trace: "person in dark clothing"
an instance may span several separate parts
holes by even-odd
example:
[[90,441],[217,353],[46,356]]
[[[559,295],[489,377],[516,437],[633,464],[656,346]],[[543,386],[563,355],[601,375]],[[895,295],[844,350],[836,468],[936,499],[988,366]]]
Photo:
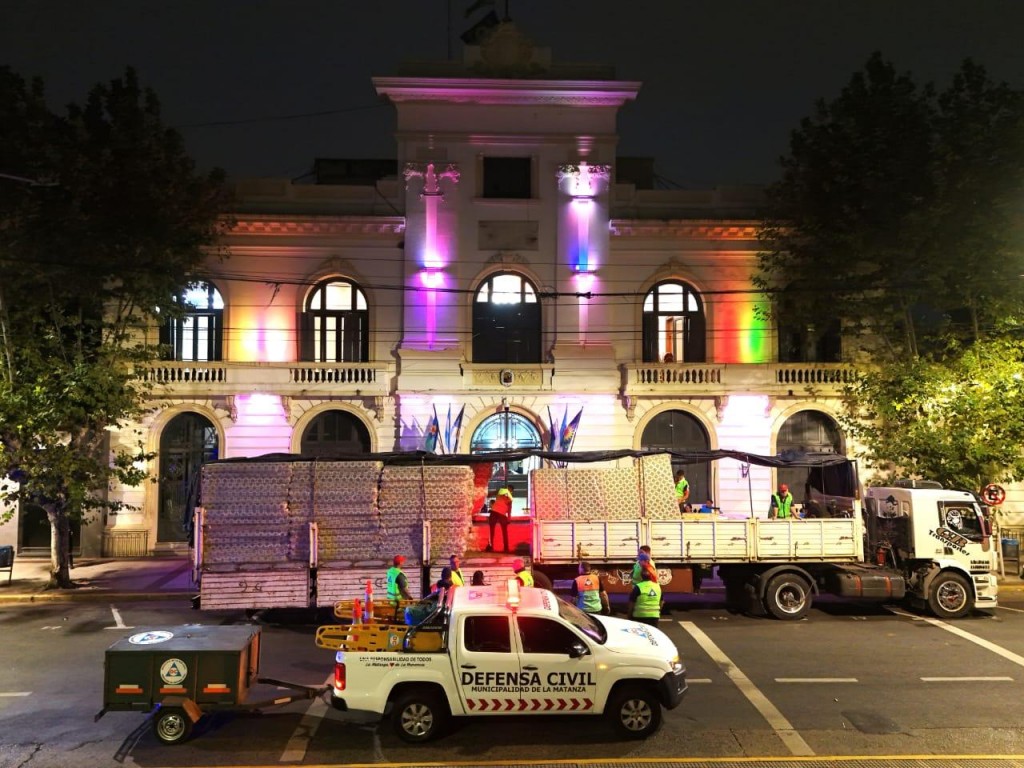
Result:
[[489,543],[486,551],[494,551],[496,544],[495,533],[497,526],[501,528],[503,548],[505,553],[510,553],[508,533],[509,520],[512,508],[512,492],[507,488],[501,488],[490,504],[489,519]]

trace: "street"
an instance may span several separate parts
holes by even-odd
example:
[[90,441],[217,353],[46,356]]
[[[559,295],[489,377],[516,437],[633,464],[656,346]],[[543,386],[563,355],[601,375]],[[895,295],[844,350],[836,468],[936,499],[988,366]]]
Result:
[[[110,712],[97,722],[92,719],[102,706],[104,650],[115,640],[143,627],[244,622],[245,614],[196,611],[176,602],[80,603],[0,606],[4,650],[0,683],[0,766],[238,766],[278,764],[441,763],[692,758],[805,757],[845,755],[1021,755],[1024,751],[1019,709],[1024,691],[1024,592],[1003,594],[1001,609],[947,624],[898,607],[818,601],[806,620],[790,623],[729,613],[719,595],[690,596],[673,605],[659,624],[676,643],[687,666],[690,689],[680,708],[666,713],[663,729],[646,742],[619,742],[599,717],[508,717],[459,720],[447,736],[430,744],[414,746],[398,741],[388,724],[333,711],[319,700],[297,702],[258,713],[219,713],[203,719],[187,743],[169,748],[156,740],[145,713]],[[312,686],[324,683],[333,667],[333,653],[314,647],[311,626],[264,614],[261,675]]]

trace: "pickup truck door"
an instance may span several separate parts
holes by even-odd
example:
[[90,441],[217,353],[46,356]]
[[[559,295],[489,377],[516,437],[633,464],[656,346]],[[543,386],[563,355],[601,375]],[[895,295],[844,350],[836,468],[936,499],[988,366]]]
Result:
[[462,706],[467,714],[493,715],[518,710],[520,706],[520,668],[519,657],[512,643],[511,616],[493,615],[464,615],[458,618],[460,625],[455,635],[457,639],[455,671]]
[[527,714],[552,712],[592,714],[597,700],[597,675],[595,658],[587,642],[565,625],[553,619],[542,617],[517,616],[515,620],[520,648],[520,661],[524,680],[520,710]]

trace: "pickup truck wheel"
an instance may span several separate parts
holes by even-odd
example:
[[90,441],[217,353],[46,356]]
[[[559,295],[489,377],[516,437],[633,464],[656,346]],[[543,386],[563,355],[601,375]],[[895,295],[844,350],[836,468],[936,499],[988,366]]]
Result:
[[932,582],[929,590],[928,605],[933,614],[941,619],[951,619],[964,617],[970,611],[972,602],[970,586],[965,578],[957,573],[940,573]]
[[168,707],[160,710],[154,722],[154,732],[156,736],[162,743],[170,745],[183,743],[192,733],[193,723],[183,709],[175,707]]
[[661,724],[662,714],[660,701],[653,691],[637,686],[631,686],[620,689],[613,695],[606,713],[614,723],[620,734],[632,739],[646,738],[655,732]]
[[809,586],[804,579],[794,574],[785,573],[774,576],[769,580],[764,598],[765,608],[774,617],[781,620],[792,620],[801,618],[806,615],[811,606],[812,598]]
[[392,719],[395,731],[399,738],[408,743],[419,743],[428,741],[439,735],[448,719],[448,710],[439,697],[432,693],[411,691],[400,696],[395,701],[392,714]]

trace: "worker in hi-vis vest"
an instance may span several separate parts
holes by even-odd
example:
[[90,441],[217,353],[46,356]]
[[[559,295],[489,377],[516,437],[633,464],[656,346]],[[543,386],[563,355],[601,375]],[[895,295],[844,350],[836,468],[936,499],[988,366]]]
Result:
[[571,593],[575,600],[576,606],[588,613],[610,615],[610,606],[608,596],[599,574],[594,571],[590,563],[584,561],[579,564],[579,575],[573,582],[571,586]]
[[793,497],[789,491],[787,484],[783,483],[779,485],[777,493],[772,495],[769,513],[769,518],[778,519],[784,519],[793,517],[792,504],[793,506]]
[[386,581],[387,598],[392,604],[397,604],[400,599],[405,599],[409,600],[413,599],[408,590],[408,583],[407,578],[401,567],[407,559],[402,555],[395,555],[393,559],[393,566],[387,570]]
[[657,627],[662,607],[662,591],[655,572],[649,568],[645,568],[641,577],[642,580],[634,585],[629,602],[629,615],[632,620],[652,626]]

